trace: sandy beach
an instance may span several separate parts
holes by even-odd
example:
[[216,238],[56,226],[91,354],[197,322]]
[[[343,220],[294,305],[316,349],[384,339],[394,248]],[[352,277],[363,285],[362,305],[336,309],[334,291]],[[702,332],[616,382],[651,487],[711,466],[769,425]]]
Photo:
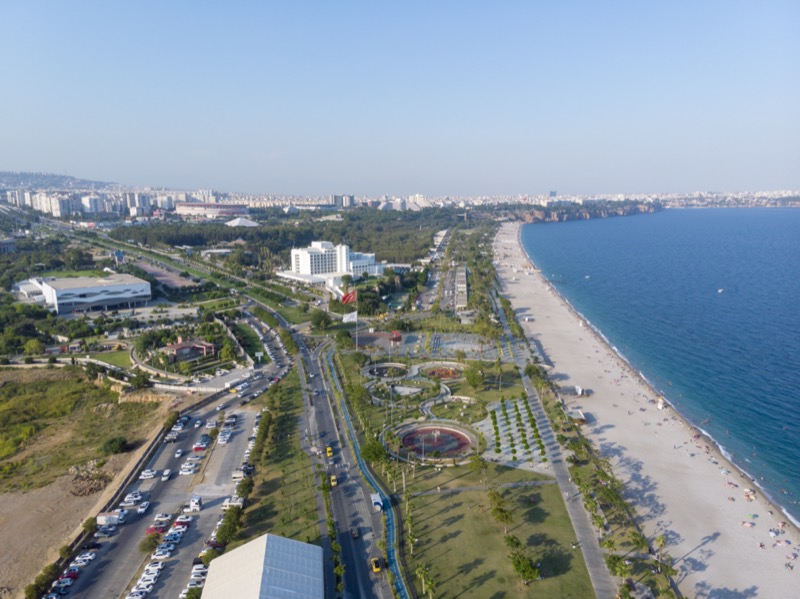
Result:
[[[666,551],[674,558],[679,588],[685,597],[735,598],[800,596],[800,535],[777,507],[769,504],[754,483],[668,405],[659,410],[659,395],[604,342],[569,306],[529,262],[518,241],[519,223],[504,223],[495,241],[495,263],[504,294],[511,302],[528,337],[552,366],[551,375],[563,387],[578,385],[593,392],[587,397],[567,397],[567,406],[582,409],[589,419],[583,431],[612,465],[616,476],[624,482],[626,497],[635,508],[644,533],[651,541],[663,533],[667,540]],[[745,493],[749,488],[756,491],[755,496]]]

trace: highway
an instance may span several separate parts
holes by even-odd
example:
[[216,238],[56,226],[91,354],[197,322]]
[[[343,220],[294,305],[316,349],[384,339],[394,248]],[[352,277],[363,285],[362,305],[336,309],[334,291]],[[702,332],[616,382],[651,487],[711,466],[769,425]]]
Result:
[[[374,512],[369,498],[371,490],[361,478],[343,429],[340,433],[331,403],[331,395],[321,364],[322,352],[327,348],[326,344],[319,345],[311,354],[303,343],[301,349],[308,382],[307,420],[309,434],[307,438],[318,451],[315,460],[324,465],[327,476],[336,475],[338,484],[331,489],[331,507],[337,530],[337,541],[341,547],[341,559],[345,566],[344,584],[346,598],[381,598],[390,599],[393,595],[385,575],[385,569],[379,573],[373,573],[369,562],[370,558],[383,555],[376,542],[382,537],[382,514]],[[333,449],[333,458],[325,457],[325,447],[329,443]],[[358,531],[358,538],[353,538],[352,530]]]

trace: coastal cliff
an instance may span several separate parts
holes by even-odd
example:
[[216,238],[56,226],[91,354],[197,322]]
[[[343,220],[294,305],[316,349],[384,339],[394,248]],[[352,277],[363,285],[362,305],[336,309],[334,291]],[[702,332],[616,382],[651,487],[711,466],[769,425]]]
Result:
[[580,204],[574,203],[565,203],[545,207],[528,209],[518,209],[513,211],[513,215],[518,219],[526,223],[549,222],[561,222],[573,220],[585,220],[599,218],[605,218],[658,212],[664,209],[658,202],[618,201],[611,202],[600,201],[589,203]]

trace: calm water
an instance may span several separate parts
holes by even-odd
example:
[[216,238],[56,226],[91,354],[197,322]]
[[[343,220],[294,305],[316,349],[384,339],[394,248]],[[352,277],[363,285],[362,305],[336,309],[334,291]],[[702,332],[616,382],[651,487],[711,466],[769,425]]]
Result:
[[528,254],[573,306],[597,327],[636,369],[640,370],[689,420],[702,427],[796,519],[800,520],[800,295],[800,209],[719,209],[715,210],[674,210],[651,215],[551,224],[524,225],[521,239]]

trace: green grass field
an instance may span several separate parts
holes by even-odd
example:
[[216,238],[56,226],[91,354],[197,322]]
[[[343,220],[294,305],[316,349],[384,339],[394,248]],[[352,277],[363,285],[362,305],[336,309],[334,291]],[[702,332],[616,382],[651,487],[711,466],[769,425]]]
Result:
[[[411,499],[411,514],[415,536],[419,539],[412,557],[407,544],[405,553],[410,575],[421,594],[421,586],[413,574],[420,564],[427,566],[436,585],[436,595],[439,599],[462,597],[543,597],[578,598],[593,597],[593,592],[581,551],[571,548],[575,538],[572,526],[557,485],[553,484],[504,488],[497,485],[523,481],[548,480],[544,477],[490,463],[487,471],[489,484],[502,494],[513,517],[507,533],[519,539],[525,552],[539,567],[542,579],[525,586],[518,580],[508,556],[510,551],[504,540],[504,527],[493,518],[486,490],[477,475],[464,467],[446,469],[439,473],[427,468],[408,486],[412,492],[429,492]],[[406,514],[405,502],[398,498],[402,514]]]
[[97,353],[90,354],[90,358],[123,368],[129,368],[131,364],[130,356],[127,350],[120,351]]
[[298,374],[293,370],[277,385],[253,402],[257,405],[270,405],[277,416],[275,446],[271,448],[267,462],[259,467],[251,500],[245,511],[245,526],[242,532],[242,543],[268,532],[299,540],[318,544],[320,540],[317,509],[317,491],[312,463],[308,455],[301,450],[297,421],[303,410]]
[[239,341],[246,353],[255,360],[256,358],[255,354],[260,352],[264,354],[261,359],[263,363],[268,363],[270,360],[260,340],[258,335],[249,325],[241,323],[234,323],[231,328],[234,334]]

